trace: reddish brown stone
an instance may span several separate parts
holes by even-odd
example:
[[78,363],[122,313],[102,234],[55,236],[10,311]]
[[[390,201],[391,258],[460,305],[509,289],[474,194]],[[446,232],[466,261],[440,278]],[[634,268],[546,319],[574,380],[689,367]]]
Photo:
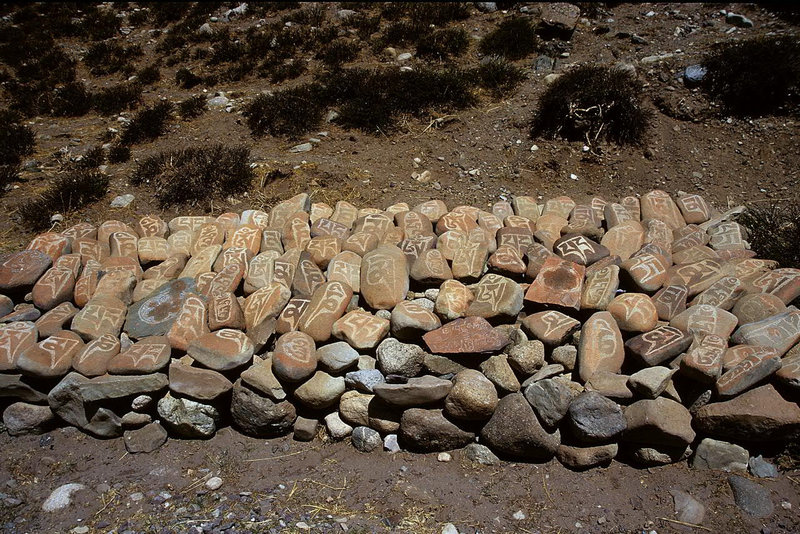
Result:
[[748,354],[729,370],[720,376],[716,383],[716,392],[721,398],[733,397],[748,389],[777,371],[781,366],[780,354],[774,350],[755,351]]
[[619,266],[611,264],[600,269],[587,270],[586,277],[583,286],[580,305],[581,309],[600,310],[605,310],[614,298],[619,287]]
[[17,361],[17,369],[23,374],[40,378],[52,378],[64,376],[70,370],[72,359],[83,347],[83,342],[77,334],[66,330],[62,330],[32,346],[21,353]]
[[800,269],[788,268],[782,268],[768,272],[753,280],[748,286],[748,292],[769,294],[774,295],[781,299],[787,305],[800,296]]
[[527,250],[525,255],[527,256],[528,262],[526,273],[526,278],[534,279],[538,274],[545,261],[550,257],[558,257],[549,250],[539,243],[533,243]]
[[72,300],[76,280],[73,271],[59,268],[51,268],[35,283],[31,292],[34,305],[41,310],[49,310],[62,303]]
[[736,344],[746,344],[774,348],[777,352],[779,357],[783,355],[800,340],[800,311],[795,310],[784,312],[760,321],[746,324],[738,328],[731,338],[732,342]]
[[101,376],[108,372],[108,362],[115,356],[119,354],[121,346],[118,338],[110,334],[106,334],[86,344],[72,359],[72,366],[74,370],[87,377]]
[[350,234],[350,227],[335,221],[323,217],[315,221],[310,228],[310,233],[312,237],[325,236],[332,236],[337,237],[343,240],[347,238]]
[[300,256],[292,283],[292,289],[295,296],[310,298],[313,294],[315,290],[325,282],[325,277],[321,270],[315,263],[308,252],[302,251]]
[[50,257],[51,261],[55,262],[60,255],[71,253],[70,241],[66,236],[50,232],[37,235],[29,244],[27,250],[38,250],[45,253]]
[[715,307],[707,305],[690,306],[687,310],[677,315],[670,321],[670,325],[680,329],[691,334],[703,335],[708,334],[714,334],[727,339],[736,327],[738,320],[733,314]]
[[493,271],[506,276],[518,276],[524,274],[527,268],[517,248],[509,245],[500,245],[497,249],[489,258],[488,262],[489,268]]
[[694,194],[679,196],[676,202],[682,214],[685,221],[690,224],[699,224],[708,221],[711,215],[710,207],[704,199],[700,195]]
[[218,330],[223,328],[244,329],[246,325],[244,314],[238,301],[234,294],[230,292],[220,292],[210,298],[208,302],[208,326],[211,331]]
[[552,250],[554,244],[561,236],[561,231],[568,223],[567,218],[551,213],[544,213],[536,222],[536,231],[533,236],[541,242],[548,250]]
[[35,323],[41,337],[47,337],[52,335],[58,331],[64,329],[64,325],[76,315],[79,310],[69,302],[65,302],[55,307],[40,317]]
[[774,295],[762,293],[744,295],[737,301],[732,310],[732,313],[737,316],[740,325],[759,321],[786,311],[786,306],[781,299]]
[[624,360],[625,352],[621,334],[613,317],[609,312],[596,312],[584,323],[581,333],[578,349],[578,357],[577,361],[580,378],[585,382],[595,373],[599,371],[614,373],[619,373]]
[[367,312],[359,310],[354,310],[346,314],[332,325],[332,332],[335,337],[347,341],[354,349],[374,349],[388,333],[390,329],[390,321],[373,315]]
[[474,299],[466,311],[465,316],[476,316],[489,319],[494,318],[503,318],[507,320],[515,320],[523,305],[523,292],[519,284],[508,278],[494,274],[486,274],[474,289]]
[[278,317],[276,325],[276,333],[281,334],[291,331],[297,330],[300,318],[312,300],[308,298],[295,297],[290,300]]
[[390,309],[405,298],[409,287],[408,266],[405,256],[399,248],[389,245],[382,245],[373,251],[366,254],[362,259],[360,287],[362,295],[369,306],[375,309]]
[[656,308],[647,295],[639,293],[624,293],[614,298],[607,308],[607,311],[611,313],[621,330],[632,332],[646,332],[655,328],[658,321],[658,314]]
[[626,348],[643,363],[648,366],[659,365],[682,353],[691,345],[693,337],[685,332],[672,326],[660,326],[655,329],[630,339],[625,344]]
[[609,255],[609,251],[606,247],[595,242],[582,235],[574,234],[568,234],[555,241],[553,248],[555,253],[563,259],[569,261],[585,266],[593,263]]
[[487,320],[481,317],[469,317],[453,321],[436,330],[426,333],[422,338],[433,353],[440,354],[489,354],[499,352],[510,343],[510,339],[504,334],[493,328]]
[[667,321],[686,310],[686,299],[688,292],[687,286],[679,285],[668,285],[659,290],[657,293],[650,298],[656,308],[659,320]]
[[26,321],[19,321],[0,326],[0,371],[10,371],[15,369],[18,358],[21,353],[30,348],[36,346],[38,335],[37,329],[34,323]]
[[291,297],[291,291],[281,283],[274,282],[256,291],[246,298],[243,308],[246,324],[248,329],[255,327],[265,320],[273,317],[277,317],[289,301]]
[[322,284],[314,293],[308,306],[301,316],[298,323],[298,329],[307,334],[317,342],[325,342],[331,337],[333,323],[343,315],[353,295],[352,291],[348,285],[342,282],[335,281]]
[[244,248],[248,250],[254,255],[258,254],[260,250],[261,238],[261,230],[258,226],[247,224],[243,224],[235,230],[226,244],[224,248]]
[[558,311],[553,310],[536,313],[528,316],[522,321],[522,328],[529,334],[549,346],[556,346],[560,345],[574,332],[580,327],[580,322]]
[[564,260],[554,256],[546,259],[534,281],[525,295],[525,300],[543,304],[552,304],[570,308],[579,309],[583,283],[585,267],[576,263]]
[[641,211],[643,220],[652,219],[658,219],[668,224],[671,228],[676,229],[683,227],[686,223],[678,207],[667,192],[659,190],[654,190],[642,196],[641,201]]
[[85,222],[80,222],[61,232],[61,235],[68,238],[73,245],[76,240],[87,238],[90,239],[97,239],[97,229],[92,225]]
[[205,299],[193,294],[190,294],[185,296],[180,310],[166,335],[170,345],[174,349],[181,351],[186,351],[191,342],[204,334],[209,332],[208,321],[208,312]]
[[249,363],[252,359],[255,349],[253,342],[242,331],[231,329],[222,329],[217,331],[204,334],[193,340],[187,348],[187,354],[204,366],[217,371],[225,371],[238,368]]
[[317,364],[316,350],[314,340],[308,335],[302,332],[294,331],[281,335],[276,342],[273,354],[273,371],[279,379],[294,383],[303,381],[315,372]]
[[[623,260],[627,260],[637,252],[642,246],[644,242],[644,230],[642,226],[638,221],[627,220],[618,223],[607,231],[600,241],[601,245],[607,248],[610,254],[618,256]],[[621,206],[622,212],[627,213]]]
[[225,376],[214,370],[198,368],[183,364],[174,359],[169,368],[169,385],[172,392],[191,399],[202,402],[214,401],[231,390],[234,385]]
[[623,270],[639,289],[646,292],[652,292],[656,291],[663,286],[667,278],[668,261],[662,255],[646,253],[631,258],[622,262],[621,266]]
[[135,224],[135,230],[140,238],[153,236],[163,238],[166,236],[168,229],[168,224],[156,215],[148,215],[142,218]]
[[52,263],[52,259],[45,253],[39,250],[30,250],[30,249],[10,254],[0,264],[0,290],[13,290],[19,288],[32,287]]
[[750,345],[735,345],[725,351],[722,361],[722,373],[727,372],[739,363],[750,356],[755,353],[766,353],[771,354],[775,352],[773,348]]
[[516,215],[523,217],[535,222],[539,216],[539,209],[535,198],[531,196],[515,196],[512,202],[513,207]]
[[334,257],[341,252],[341,239],[333,236],[319,236],[311,239],[307,246],[306,250],[310,255],[313,262],[322,269],[325,269]]
[[722,266],[717,260],[707,259],[693,263],[675,266],[669,269],[667,275],[667,283],[683,285],[687,286],[689,297],[693,296],[703,291],[720,279],[725,276]]
[[680,369],[683,374],[694,380],[706,384],[714,383],[720,377],[723,367],[723,358],[727,349],[727,339],[712,334],[704,336],[699,342],[696,342],[682,358],[680,364]]
[[121,270],[102,273],[92,296],[94,298],[100,296],[109,296],[117,298],[122,301],[127,305],[131,305],[133,291],[137,282],[135,275],[131,272],[127,270]]
[[181,253],[177,253],[170,256],[162,262],[154,266],[147,269],[143,274],[143,279],[161,279],[170,280],[175,279],[185,266],[187,260],[187,256]]
[[87,341],[95,339],[105,334],[118,336],[126,318],[127,308],[124,303],[115,297],[101,296],[96,298],[92,298],[86,305],[72,320],[71,329]]
[[501,229],[497,232],[496,239],[498,247],[511,247],[522,256],[534,243],[533,232],[526,228],[510,227],[506,227]]
[[164,368],[169,362],[171,353],[169,340],[164,336],[153,336],[143,338],[113,357],[108,362],[108,374],[147,374],[156,372]]
[[434,234],[430,235],[417,235],[417,236],[405,239],[400,243],[399,247],[406,256],[409,265],[413,266],[417,259],[425,252],[435,248],[438,240],[437,235]]

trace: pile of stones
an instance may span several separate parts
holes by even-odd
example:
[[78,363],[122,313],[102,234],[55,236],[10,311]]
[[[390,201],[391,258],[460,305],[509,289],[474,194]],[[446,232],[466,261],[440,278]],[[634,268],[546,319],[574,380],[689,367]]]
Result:
[[266,211],[255,210],[211,216],[145,217],[131,225],[114,220],[38,235],[25,250],[0,257],[0,392],[9,433],[41,432],[65,422],[101,439],[123,436],[131,452],[153,450],[169,437],[208,438],[226,424],[249,435],[269,437],[293,432],[297,440],[350,438],[356,449],[431,452],[465,447],[469,457],[543,461],[555,457],[570,468],[589,468],[622,456],[641,466],[664,464],[692,457],[697,465],[713,465],[723,453],[743,451],[743,466],[749,452],[731,441],[747,445],[788,439],[800,426],[800,409],[795,401],[800,384],[800,311],[791,304],[800,294],[800,271],[755,258],[735,217],[742,209],[719,213],[700,196],[654,191],[614,203],[596,197],[582,205],[563,195],[540,204],[526,195],[492,205],[491,212],[464,205],[451,210],[441,201],[359,209],[344,200],[332,207],[300,194]]

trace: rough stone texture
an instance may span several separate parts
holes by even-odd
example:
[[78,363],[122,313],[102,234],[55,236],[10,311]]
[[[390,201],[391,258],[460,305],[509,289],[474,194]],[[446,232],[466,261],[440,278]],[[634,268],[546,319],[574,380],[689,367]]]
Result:
[[624,412],[625,420],[627,428],[623,437],[623,441],[640,443],[651,445],[662,445],[678,447],[686,446],[693,442],[695,437],[695,432],[692,428],[692,416],[684,406],[677,402],[663,397],[652,400],[640,400],[627,407]]
[[494,413],[481,432],[481,438],[493,451],[511,458],[535,461],[543,461],[552,458],[560,444],[561,438],[558,429],[549,434],[540,424],[531,406],[522,394],[516,393],[507,395],[500,400]]
[[494,385],[480,372],[470,369],[466,369],[455,375],[453,382],[453,386],[445,399],[444,410],[447,415],[455,420],[479,421],[488,419],[494,411],[498,402],[498,396]]
[[613,441],[626,430],[626,420],[620,407],[614,402],[593,391],[587,391],[578,396],[571,402],[567,414],[567,422],[572,434],[583,443],[596,444]]
[[412,408],[404,411],[400,420],[399,437],[402,445],[409,450],[421,452],[434,452],[445,451],[460,448],[465,446],[474,440],[475,434],[462,429],[447,419],[441,410],[432,410],[417,408]]
[[576,470],[585,470],[593,467],[610,463],[618,455],[619,446],[615,443],[600,445],[588,447],[578,447],[561,444],[556,451],[556,457],[562,464],[569,468]]
[[378,367],[385,375],[394,374],[409,377],[413,377],[419,374],[424,362],[425,353],[423,349],[417,345],[403,343],[393,338],[389,338],[380,343],[376,351]]
[[510,339],[504,334],[493,328],[487,320],[480,317],[470,317],[461,319],[457,319],[436,330],[429,332],[422,337],[431,352],[439,354],[481,354],[497,352],[501,350],[510,343]]
[[339,399],[345,390],[345,381],[344,377],[334,377],[322,371],[317,371],[311,378],[295,390],[294,397],[303,405],[314,410],[319,410],[327,408],[337,403]]
[[697,500],[687,493],[681,490],[671,489],[670,494],[672,495],[676,514],[676,519],[683,522],[697,525],[702,524],[705,514],[705,506]]
[[220,420],[220,415],[217,409],[213,406],[182,398],[176,398],[168,394],[159,401],[157,407],[158,414],[168,431],[177,437],[193,439],[207,439],[213,437],[216,431],[217,425]]
[[15,402],[7,407],[2,413],[3,423],[10,436],[17,436],[27,434],[40,434],[46,432],[54,425],[56,418],[49,406],[43,406],[25,403],[26,402]]
[[132,454],[153,452],[166,442],[168,438],[168,433],[159,423],[155,422],[135,430],[126,431],[123,436],[126,450]]
[[730,443],[709,438],[704,438],[697,447],[692,462],[692,467],[696,469],[710,469],[721,470],[731,472],[746,472],[749,459],[749,454],[747,450],[740,446]]
[[361,452],[368,453],[379,449],[383,443],[379,433],[373,429],[365,426],[358,426],[352,430],[351,438],[354,448]]
[[528,386],[524,392],[525,397],[532,406],[538,417],[547,427],[552,428],[557,426],[565,416],[575,395],[575,391],[562,381],[551,379],[545,379],[536,382]]
[[748,514],[755,517],[761,518],[770,516],[773,512],[774,508],[769,490],[757,483],[737,475],[733,475],[728,478],[729,484],[733,493],[735,504],[742,510]]
[[269,437],[288,433],[291,429],[297,416],[295,408],[289,401],[283,401],[277,403],[242,384],[242,380],[237,380],[233,388],[231,407],[231,414],[234,424],[246,434],[259,437]]

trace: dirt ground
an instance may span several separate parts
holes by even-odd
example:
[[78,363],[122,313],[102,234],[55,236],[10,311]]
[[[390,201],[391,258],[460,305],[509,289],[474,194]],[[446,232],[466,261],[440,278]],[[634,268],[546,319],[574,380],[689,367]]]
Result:
[[[215,201],[211,214],[269,207],[297,192],[311,191],[313,201],[349,200],[361,208],[441,198],[451,207],[466,203],[484,208],[514,195],[569,196],[581,201],[596,194],[612,200],[656,188],[702,194],[720,208],[746,203],[797,202],[800,130],[792,117],[768,117],[749,120],[721,116],[700,91],[685,88],[679,77],[684,67],[697,62],[711,43],[773,32],[797,32],[797,27],[760,7],[747,4],[617,4],[579,26],[571,40],[558,45],[569,57],[556,57],[556,73],[576,63],[631,64],[645,84],[644,100],[654,113],[650,136],[643,147],[602,146],[600,152],[583,152],[583,144],[529,137],[529,125],[548,73],[533,70],[536,54],[515,63],[528,69],[528,78],[517,91],[500,100],[482,96],[479,106],[447,116],[438,127],[433,121],[444,114],[404,120],[391,135],[364,133],[325,123],[319,133],[295,139],[252,136],[240,111],[259,92],[278,88],[257,77],[207,88],[208,96],[220,90],[233,100],[233,112],[213,108],[193,121],[174,121],[161,139],[134,147],[132,162],[108,166],[112,186],[103,201],[66,215],[55,231],[85,220],[96,224],[112,218],[129,222],[153,212],[164,218],[206,211],[189,205],[159,210],[150,190],[127,183],[137,160],[166,149],[216,142],[248,145],[261,172],[281,168],[289,176],[254,188],[245,196]],[[436,455],[359,453],[347,443],[293,442],[290,437],[266,441],[245,437],[226,427],[210,441],[171,441],[152,454],[127,455],[122,440],[99,441],[67,428],[42,436],[0,437],[0,528],[9,533],[80,532],[438,532],[449,521],[461,532],[689,532],[676,522],[670,488],[687,491],[706,505],[706,519],[700,532],[800,532],[800,472],[785,472],[776,480],[760,480],[771,492],[776,512],[763,522],[741,512],[734,504],[726,473],[690,470],[685,463],[643,471],[615,461],[609,467],[576,474],[557,463],[474,466],[454,451],[451,463],[438,462]],[[34,236],[20,222],[17,206],[44,188],[64,158],[87,153],[110,127],[119,128],[117,117],[92,114],[72,119],[37,117],[25,122],[36,131],[36,169],[22,172],[22,181],[0,198],[0,253],[21,248]],[[179,65],[161,67],[162,81],[144,90],[145,105],[166,98],[176,103],[203,90],[182,90],[173,83]],[[42,513],[41,504],[54,488],[73,481],[87,485],[63,512]],[[461,24],[475,37],[483,36],[507,15],[476,13]],[[149,63],[157,42],[146,25],[119,39],[142,45],[145,54],[136,67]],[[732,31],[718,11],[724,8],[749,16],[756,27]],[[119,75],[95,78],[79,63],[79,77],[95,88],[123,80]],[[137,198],[129,208],[109,209],[112,197],[132,192]],[[287,150],[312,136],[321,140],[310,153],[294,154]],[[206,491],[204,481],[218,474],[224,481],[219,491]],[[368,66],[389,61],[365,52],[357,63]],[[66,39],[63,44],[78,57],[87,43]],[[410,174],[427,170],[434,174],[431,183],[420,184]],[[474,45],[463,62],[478,64]],[[641,59],[670,53],[672,57],[649,63]],[[237,29],[255,22],[245,19],[229,23]],[[647,44],[631,44],[631,34],[639,35]]]
[[[460,532],[594,532],[757,532],[788,533],[800,530],[797,510],[800,505],[800,472],[784,472],[779,478],[758,480],[770,490],[776,511],[766,521],[752,518],[735,507],[725,472],[690,470],[685,463],[643,470],[614,461],[609,467],[574,473],[557,463],[477,465],[453,452],[451,462],[438,462],[436,454],[386,453],[359,454],[348,442],[295,442],[289,437],[265,441],[247,437],[226,427],[209,441],[170,440],[153,454],[128,455],[121,439],[107,441],[95,440],[69,428],[41,436],[0,437],[0,492],[24,501],[16,507],[0,507],[0,528],[7,533],[65,532],[84,525],[92,532],[188,532],[192,528],[218,532],[440,532],[443,525],[452,522]],[[703,528],[690,529],[676,523],[670,488],[685,490],[707,506]],[[54,488],[75,481],[88,487],[74,494],[71,506],[54,513],[41,512],[42,503]],[[223,486],[215,491],[206,490],[204,482],[215,475],[223,479]],[[514,519],[514,514],[521,511],[525,519]]]

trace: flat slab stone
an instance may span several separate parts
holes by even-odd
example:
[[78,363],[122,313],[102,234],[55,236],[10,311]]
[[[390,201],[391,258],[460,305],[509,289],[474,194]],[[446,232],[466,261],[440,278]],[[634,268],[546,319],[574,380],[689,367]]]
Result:
[[398,247],[391,245],[382,245],[363,256],[361,266],[361,276],[360,285],[362,295],[369,306],[375,309],[390,309],[405,298],[409,288],[409,276],[406,256]]
[[523,329],[529,334],[549,346],[559,346],[574,332],[582,325],[579,321],[561,312],[554,310],[536,313],[528,316],[522,321]]
[[169,385],[171,391],[198,401],[212,401],[232,390],[233,383],[217,371],[184,365],[177,360],[173,360],[169,367]]
[[733,343],[754,345],[774,348],[780,357],[800,340],[800,311],[787,311],[766,319],[753,323],[746,324],[737,329],[731,338]]
[[62,330],[41,341],[37,344],[29,347],[19,355],[16,366],[19,371],[26,375],[42,378],[50,378],[64,376],[70,369],[73,357],[83,348],[83,341],[78,335],[70,331]]
[[71,324],[71,330],[77,333],[85,340],[93,340],[105,334],[118,336],[125,321],[128,309],[122,301],[114,297],[108,296],[100,296],[91,299],[82,310],[75,315]]
[[580,234],[568,234],[556,241],[553,248],[554,252],[563,259],[569,261],[585,266],[590,265],[610,254],[609,249],[602,245]]
[[189,278],[181,278],[169,282],[144,299],[132,305],[129,309],[124,329],[131,337],[136,339],[150,336],[165,335],[179,315],[184,301],[189,294],[197,292],[194,281]]
[[570,261],[566,261],[556,257],[549,257],[545,261],[535,279],[525,295],[525,300],[542,304],[552,304],[569,308],[579,309],[581,298],[585,267]]
[[766,273],[757,278],[750,283],[748,289],[753,292],[763,293],[775,295],[788,305],[790,303],[800,295],[800,269],[787,268],[776,269]]
[[32,286],[52,264],[52,260],[49,255],[39,250],[33,250],[29,249],[13,253],[4,259],[0,264],[0,290],[10,290]]
[[92,377],[104,375],[108,372],[108,362],[120,352],[121,346],[120,341],[116,336],[109,334],[105,334],[85,345],[72,360],[72,366],[74,370],[87,377]]
[[223,329],[213,332],[207,333],[193,340],[187,348],[187,354],[205,366],[217,371],[226,371],[240,367],[250,362],[255,351],[255,345],[242,331],[230,329]]
[[299,330],[308,334],[317,342],[325,342],[331,337],[333,324],[343,315],[353,295],[353,291],[345,282],[333,281],[324,283],[316,289],[307,308],[300,317],[297,326]]
[[347,342],[355,349],[371,349],[377,347],[381,341],[389,332],[391,324],[389,319],[377,317],[367,312],[359,310],[354,310],[346,314],[335,322],[332,326],[332,332],[334,336]]
[[38,332],[34,323],[27,321],[19,321],[4,325],[0,325],[0,371],[10,371],[15,369],[19,356],[26,350],[36,345],[38,338]]
[[669,321],[677,315],[685,311],[688,292],[688,287],[681,285],[668,285],[657,291],[651,298],[651,300],[655,307],[658,314],[658,318],[663,321]]
[[683,312],[677,315],[670,321],[670,325],[689,333],[700,335],[713,334],[724,338],[728,338],[735,328],[739,320],[731,313],[716,307],[708,305],[696,305],[688,308]]
[[764,350],[751,352],[729,370],[720,376],[716,383],[716,391],[720,397],[725,398],[737,395],[755,385],[781,368],[781,361],[780,354],[774,349],[767,348]]
[[691,344],[693,339],[691,335],[675,327],[664,325],[634,337],[626,341],[625,345],[628,351],[634,355],[641,362],[648,366],[659,365],[671,359],[685,351]]
[[377,397],[390,405],[404,408],[409,407],[422,406],[433,403],[445,398],[452,388],[453,384],[449,381],[427,375],[422,377],[410,378],[405,384],[395,384],[381,383],[374,386],[373,391]]
[[486,319],[479,317],[470,317],[455,320],[434,331],[426,333],[422,338],[433,353],[442,354],[473,354],[477,353],[484,354],[498,352],[511,342],[506,335],[495,329],[491,325]]
[[112,374],[148,374],[161,370],[169,363],[171,351],[169,340],[164,336],[150,336],[140,340],[110,359],[107,366],[108,372]]
[[508,278],[494,274],[487,274],[478,283],[474,291],[475,298],[467,309],[465,315],[482,317],[488,319],[498,317],[514,320],[523,307],[523,292],[519,284]]

